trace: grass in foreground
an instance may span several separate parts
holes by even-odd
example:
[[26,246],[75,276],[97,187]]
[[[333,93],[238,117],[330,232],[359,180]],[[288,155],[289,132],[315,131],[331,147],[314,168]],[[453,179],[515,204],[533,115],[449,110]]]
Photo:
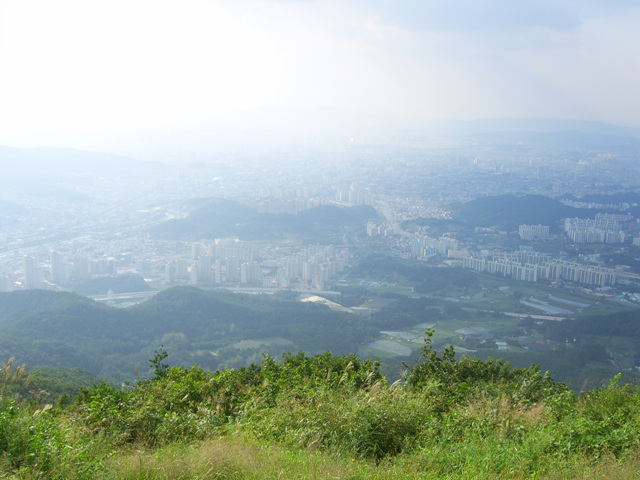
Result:
[[30,405],[13,398],[0,399],[0,478],[31,479],[39,478],[64,479],[268,479],[272,478],[423,479],[515,478],[520,479],[638,478],[640,451],[640,392],[628,385],[619,386],[615,377],[608,387],[576,396],[533,366],[527,369],[513,368],[502,360],[457,359],[451,347],[438,354],[431,346],[429,333],[419,363],[409,367],[403,384],[386,385],[377,363],[351,355],[335,357],[328,353],[309,357],[303,354],[286,355],[278,362],[268,357],[260,365],[210,374],[195,366],[190,369],[166,367],[162,351],[153,359],[157,376],[123,391],[101,384],[84,391],[70,408]]

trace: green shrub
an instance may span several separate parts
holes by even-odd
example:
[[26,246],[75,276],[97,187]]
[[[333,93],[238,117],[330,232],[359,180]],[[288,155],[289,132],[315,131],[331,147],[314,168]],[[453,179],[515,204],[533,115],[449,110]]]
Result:
[[415,365],[403,364],[408,370],[404,381],[414,389],[437,388],[450,405],[455,405],[468,398],[469,394],[477,390],[481,389],[496,395],[508,394],[513,403],[535,403],[567,391],[566,385],[552,381],[548,373],[540,374],[538,365],[532,365],[528,368],[511,367],[509,363],[501,359],[490,358],[486,361],[465,356],[458,360],[453,346],[446,347],[440,356],[431,344],[432,330],[427,330],[425,340],[420,352],[420,357]]
[[573,415],[565,417],[562,422],[558,424],[558,435],[554,445],[555,451],[568,452],[579,452],[591,457],[599,457],[608,454],[618,457],[624,453],[636,449],[640,449],[640,393],[628,385],[620,386],[614,381],[609,387],[584,393],[578,400]]
[[640,398],[633,388],[614,384],[606,389],[589,392],[576,399],[569,391],[533,366],[526,369],[512,368],[502,360],[457,359],[452,348],[439,355],[432,349],[428,334],[418,364],[409,366],[405,384],[388,385],[380,373],[378,363],[353,356],[285,354],[280,362],[266,356],[260,365],[208,373],[196,365],[190,368],[160,368],[157,376],[123,391],[100,383],[77,398],[72,417],[93,440],[105,439],[112,445],[134,444],[151,448],[195,442],[221,434],[242,430],[268,443],[285,445],[296,451],[321,451],[338,457],[400,464],[410,458],[417,461],[417,470],[461,477],[512,476],[522,478],[550,475],[561,465],[613,455],[619,457],[640,449]]
[[40,472],[49,472],[64,448],[64,439],[58,424],[58,419],[50,409],[51,405],[47,405],[41,409],[33,411],[28,408],[18,406],[13,400],[9,401],[0,401],[0,462],[4,468],[11,471],[22,470],[34,470]]

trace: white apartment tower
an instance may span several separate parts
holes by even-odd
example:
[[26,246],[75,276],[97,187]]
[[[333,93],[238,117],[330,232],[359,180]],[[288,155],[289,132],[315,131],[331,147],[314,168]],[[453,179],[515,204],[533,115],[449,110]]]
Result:
[[43,288],[44,284],[43,276],[42,271],[39,265],[34,258],[28,255],[25,255],[23,260],[24,264],[24,284],[25,288],[30,289],[34,289]]

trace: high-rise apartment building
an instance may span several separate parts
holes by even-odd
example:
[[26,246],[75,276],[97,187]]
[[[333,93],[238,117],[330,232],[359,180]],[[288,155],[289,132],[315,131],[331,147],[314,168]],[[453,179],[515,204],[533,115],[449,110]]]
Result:
[[67,263],[64,255],[60,253],[55,251],[51,251],[50,254],[51,282],[57,285],[64,285],[68,283],[69,279],[69,267]]
[[25,288],[30,289],[34,289],[43,288],[44,284],[42,270],[37,262],[33,257],[29,255],[25,255],[23,259],[24,271],[24,284]]

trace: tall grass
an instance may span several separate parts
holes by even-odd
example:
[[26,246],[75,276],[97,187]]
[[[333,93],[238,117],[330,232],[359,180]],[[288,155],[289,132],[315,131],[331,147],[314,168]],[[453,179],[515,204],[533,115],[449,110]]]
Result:
[[197,368],[162,368],[156,377],[121,391],[102,383],[82,392],[70,407],[30,405],[11,397],[0,400],[0,478],[209,479],[315,478],[370,479],[412,478],[596,478],[637,478],[640,443],[640,392],[632,386],[619,386],[615,378],[608,387],[575,396],[535,368],[513,369],[503,362],[457,359],[449,353],[441,357],[426,345],[421,364],[409,372],[407,384],[388,385],[380,375],[378,364],[353,357],[287,355],[279,362],[267,357],[260,366],[209,373]]
[[[2,376],[0,386],[0,400],[2,399],[8,389],[13,385],[22,379],[26,366],[23,364],[13,369],[13,365],[15,361],[15,357],[10,357],[8,361],[2,364]],[[24,381],[24,386],[27,387],[30,380],[30,376],[28,376]]]

